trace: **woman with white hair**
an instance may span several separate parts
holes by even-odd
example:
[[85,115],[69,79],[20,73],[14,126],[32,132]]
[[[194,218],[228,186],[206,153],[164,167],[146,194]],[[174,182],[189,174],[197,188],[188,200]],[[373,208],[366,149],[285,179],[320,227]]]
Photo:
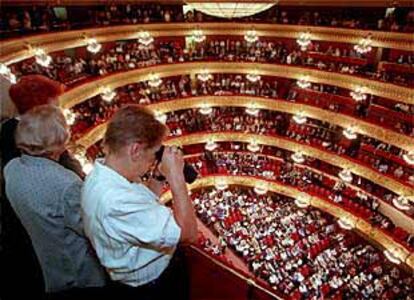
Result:
[[[44,294],[44,282],[40,265],[33,248],[30,238],[10,204],[5,192],[5,184],[2,176],[0,176],[0,200],[0,215],[1,221],[0,234],[1,270],[8,275],[2,279],[1,299],[17,299],[31,295],[32,299],[41,299]],[[1,94],[1,113],[0,148],[1,174],[7,163],[21,154],[15,143],[15,132],[20,119],[19,115],[22,115],[34,107],[45,104],[53,104],[57,105],[59,96],[65,91],[65,85],[41,75],[27,75],[20,77],[16,84],[11,84],[0,76]],[[66,150],[60,157],[59,163],[66,168],[73,171],[81,177],[85,176],[80,163]],[[25,282],[25,289],[19,289],[15,288],[15,282]]]
[[94,296],[99,290],[93,288],[105,285],[105,274],[97,259],[87,239],[84,235],[82,219],[80,213],[80,198],[82,183],[81,178],[72,171],[63,167],[58,162],[70,138],[69,129],[62,111],[58,107],[49,104],[38,106],[22,115],[17,126],[15,137],[16,144],[22,153],[21,157],[15,158],[8,163],[4,169],[4,174],[6,185],[6,194],[12,206],[29,235],[40,263],[45,282],[45,288],[49,298],[56,299],[68,299],[85,295]]

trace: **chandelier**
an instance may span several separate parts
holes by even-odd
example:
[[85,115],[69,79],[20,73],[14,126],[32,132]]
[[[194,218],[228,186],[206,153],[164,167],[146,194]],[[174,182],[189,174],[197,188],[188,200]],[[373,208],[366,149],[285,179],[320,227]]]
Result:
[[306,51],[307,47],[311,44],[311,37],[309,32],[302,32],[304,33],[300,33],[298,39],[296,40],[299,45],[300,46],[302,51]]
[[211,106],[207,105],[203,105],[200,109],[199,107],[199,112],[204,115],[208,115],[212,113],[213,109]]
[[166,124],[167,119],[167,115],[159,112],[156,112],[155,114],[155,118],[160,122],[164,124]]
[[48,67],[52,61],[52,60],[51,56],[47,55],[45,51],[43,49],[39,48],[38,48],[34,50],[35,55],[35,59],[36,63],[37,63],[43,67]]
[[352,174],[350,170],[345,169],[341,171],[338,174],[338,175],[343,181],[348,183],[352,182],[353,178]]
[[409,201],[407,197],[400,195],[402,196],[396,197],[392,200],[392,201],[395,207],[396,207],[401,210],[409,210],[411,207]]
[[254,141],[250,142],[247,146],[247,149],[252,152],[256,152],[260,150],[260,147],[256,141]]
[[291,157],[293,161],[300,164],[304,162],[305,160],[305,158],[301,152],[297,152],[293,154],[292,153]]
[[218,146],[218,144],[211,140],[206,143],[204,148],[209,151],[211,151],[215,150]]
[[303,89],[309,88],[311,85],[311,83],[304,78],[302,78],[298,80],[297,83],[298,86]]
[[346,230],[350,230],[354,228],[354,224],[351,223],[350,220],[349,220],[344,217],[343,217],[339,219],[338,220],[337,222],[338,224],[341,228]]
[[409,152],[403,155],[403,158],[408,164],[413,165],[414,163],[414,151],[409,151]]
[[371,37],[369,36],[365,38],[364,38],[359,41],[357,45],[354,46],[354,51],[355,49],[358,53],[363,54],[370,52],[372,49],[371,45],[372,43]]
[[261,76],[256,73],[258,72],[253,72],[255,73],[250,73],[246,75],[246,79],[251,82],[254,83],[260,80],[261,78]]
[[301,112],[297,114],[292,117],[294,121],[298,124],[302,124],[306,123],[307,119],[303,114],[303,112],[302,114]]
[[205,39],[206,41],[206,36],[204,35],[202,30],[196,29],[198,30],[194,30],[192,34],[192,38],[195,42],[200,43],[204,41]]
[[352,140],[357,138],[357,135],[352,128],[346,128],[348,129],[344,129],[343,132],[344,136],[348,139]]
[[159,87],[162,83],[162,79],[157,75],[152,73],[149,77],[148,84],[150,87],[155,88]]
[[104,87],[102,94],[101,92],[101,97],[104,101],[109,102],[111,102],[114,98],[116,96],[116,92],[108,87],[106,87],[105,89]]
[[92,38],[88,39],[87,38],[87,42],[88,46],[86,48],[88,51],[94,54],[98,53],[101,50],[102,46],[102,45],[98,43],[96,39]]
[[76,114],[72,111],[69,109],[64,109],[63,112],[64,115],[67,123],[69,125],[73,125],[75,122],[76,118]]
[[208,15],[213,16],[225,18],[240,18],[254,15],[264,11],[270,8],[275,5],[279,1],[267,1],[271,3],[260,3],[239,1],[237,2],[226,2],[228,1],[218,2],[211,1],[209,2],[205,1],[205,2],[197,0],[187,0],[186,2],[195,9],[204,13]]
[[198,74],[197,75],[197,79],[203,82],[206,82],[212,79],[213,79],[213,75],[212,75],[208,72],[209,71],[205,69],[203,70]]
[[15,84],[17,82],[17,78],[16,78],[15,74],[12,73],[10,68],[4,64],[2,63],[0,63],[0,75],[1,75],[12,84]]
[[256,31],[254,30],[248,30],[244,36],[245,41],[249,42],[247,43],[252,43],[256,42],[259,38]]
[[367,96],[364,92],[364,88],[359,86],[359,87],[356,88],[355,91],[351,91],[350,94],[350,95],[354,100],[359,101],[365,100],[367,97]]
[[148,47],[154,40],[154,39],[149,32],[145,31],[143,31],[139,33],[138,42],[142,45],[146,47]]

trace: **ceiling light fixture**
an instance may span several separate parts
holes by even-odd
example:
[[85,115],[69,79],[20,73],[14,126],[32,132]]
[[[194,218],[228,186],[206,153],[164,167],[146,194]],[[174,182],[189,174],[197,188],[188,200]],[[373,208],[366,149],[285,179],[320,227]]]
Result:
[[302,32],[301,34],[300,32],[298,39],[296,40],[299,45],[300,46],[302,51],[306,51],[308,46],[311,44],[311,37],[310,32]]
[[43,49],[39,48],[35,49],[34,50],[36,63],[37,63],[43,67],[48,67],[52,61],[52,60],[51,56],[47,55],[45,51]]
[[352,182],[353,178],[351,171],[347,169],[344,169],[338,173],[338,175],[343,181],[348,183]]

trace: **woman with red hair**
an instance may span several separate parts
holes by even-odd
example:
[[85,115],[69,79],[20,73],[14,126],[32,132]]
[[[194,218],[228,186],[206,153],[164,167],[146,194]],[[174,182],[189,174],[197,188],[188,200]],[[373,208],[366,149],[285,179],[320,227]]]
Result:
[[[15,84],[10,87],[9,92],[9,99],[14,105],[20,115],[37,106],[45,104],[58,104],[58,96],[63,93],[65,89],[64,85],[41,75],[28,75],[23,77]],[[2,168],[12,159],[20,155],[15,145],[14,138],[14,133],[18,123],[18,117],[7,120],[2,126],[1,134],[2,146],[1,150],[2,156]]]
[[[4,193],[4,183],[2,179],[2,188],[1,213],[2,224],[1,229],[2,260],[1,264],[3,272],[7,274],[2,285],[2,299],[17,299],[30,294],[32,299],[41,299],[44,289],[44,285],[41,271],[39,263],[36,257],[29,237],[15,213]],[[45,104],[58,104],[58,97],[65,91],[65,85],[40,75],[29,75],[23,77],[15,84],[10,87],[9,92],[10,99],[5,98],[1,100],[5,106],[7,101],[13,103],[17,111],[21,115],[33,108]],[[12,159],[20,156],[20,150],[16,147],[15,138],[15,132],[20,118],[17,116],[7,120],[2,124],[0,133],[1,145],[1,160],[2,164],[1,169],[3,175],[3,170],[7,163]],[[61,165],[75,172],[82,178],[84,177],[80,164],[75,160],[65,151],[61,156],[59,162]],[[14,288],[17,282],[24,282],[25,288],[20,290]]]

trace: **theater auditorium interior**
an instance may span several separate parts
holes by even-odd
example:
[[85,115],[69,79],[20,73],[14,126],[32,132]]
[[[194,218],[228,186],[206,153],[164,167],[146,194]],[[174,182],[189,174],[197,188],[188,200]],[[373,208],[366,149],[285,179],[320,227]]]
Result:
[[[6,103],[8,87],[18,83],[22,75],[39,74],[64,84],[67,90],[57,99],[71,130],[70,149],[86,173],[92,172],[94,159],[105,156],[102,141],[109,118],[125,104],[141,104],[151,109],[158,120],[169,127],[169,135],[163,144],[181,146],[185,161],[198,172],[198,178],[187,187],[198,221],[198,239],[186,251],[191,300],[340,299],[414,299],[414,3],[409,1],[353,0],[206,1],[192,0],[147,1],[57,0],[2,0],[0,16],[0,72],[2,79],[1,122],[16,116],[15,110]],[[170,207],[172,195],[167,183],[159,201]]]

